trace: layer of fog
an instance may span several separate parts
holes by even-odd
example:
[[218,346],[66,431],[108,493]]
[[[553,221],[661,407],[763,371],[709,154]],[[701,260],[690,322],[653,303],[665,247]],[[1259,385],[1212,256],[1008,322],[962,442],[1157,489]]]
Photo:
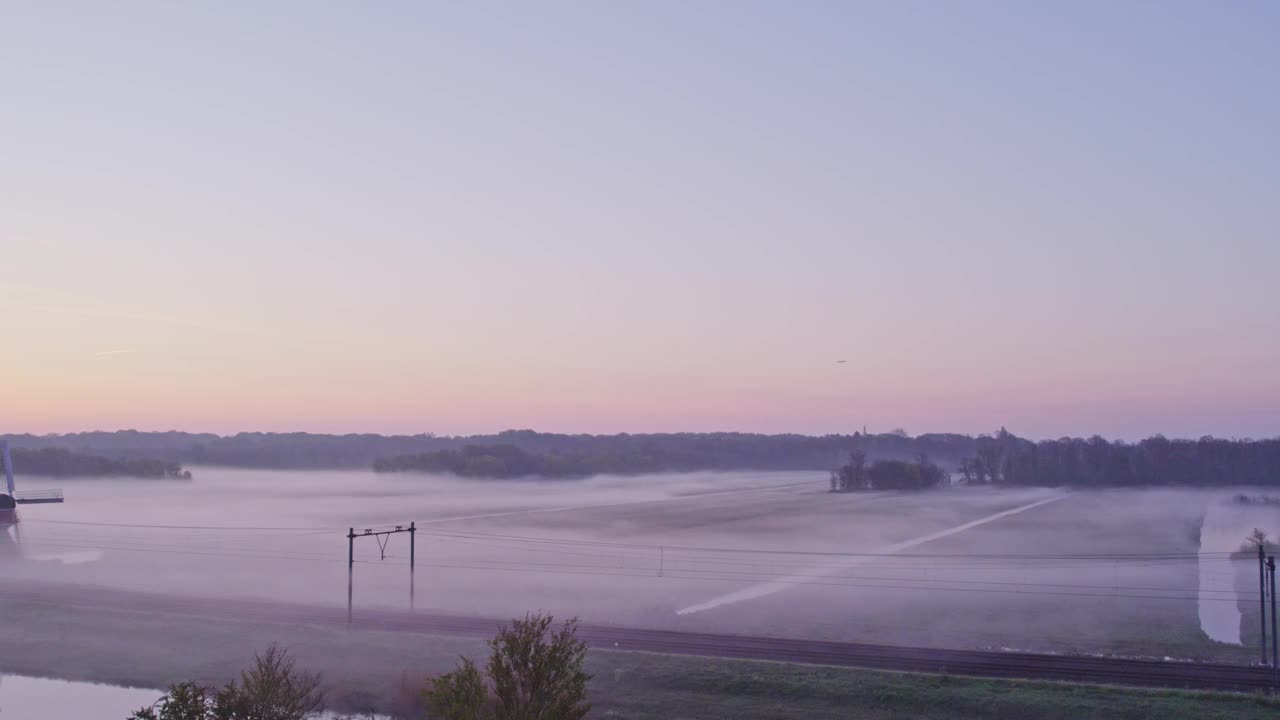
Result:
[[799,572],[763,582],[677,611],[677,615],[688,615],[713,609],[730,604],[761,598],[789,589],[795,585],[823,578],[839,575],[840,571],[872,563],[878,556],[895,554],[969,530],[991,522],[1063,499],[1067,495],[1060,493],[1051,493],[1048,497],[1007,510],[1002,511],[943,530],[938,531],[876,549],[866,555],[847,557],[837,562],[805,568]]
[[[1136,490],[1068,493],[1065,498],[1044,489],[963,488],[918,494],[829,494],[822,473],[692,473],[549,482],[464,480],[450,477],[349,472],[285,472],[197,468],[192,482],[91,479],[62,481],[66,504],[22,507],[21,546],[8,545],[10,577],[173,593],[244,596],[343,606],[347,596],[347,531],[418,522],[416,608],[506,618],[539,609],[596,622],[793,636],[957,646],[1090,649],[1162,635],[1166,654],[1194,654],[1201,621],[1212,638],[1227,637],[1209,626],[1239,604],[1232,580],[1221,573],[1206,579],[1195,561],[1205,509],[1218,506],[1232,491]],[[409,606],[408,536],[394,535],[383,561],[372,537],[356,541],[355,610]],[[1258,520],[1221,532],[1238,544]],[[23,478],[26,489],[52,485]]]

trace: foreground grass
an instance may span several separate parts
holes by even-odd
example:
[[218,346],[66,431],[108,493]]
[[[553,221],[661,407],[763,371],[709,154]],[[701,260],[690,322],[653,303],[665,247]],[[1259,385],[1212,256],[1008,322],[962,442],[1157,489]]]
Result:
[[[673,656],[594,649],[588,657],[594,717],[624,719],[786,719],[949,720],[954,718],[1036,720],[1089,718],[1126,720],[1168,718],[1249,720],[1280,717],[1280,700],[1245,695],[1144,690],[1054,683],[972,679],[754,661]],[[398,700],[414,696],[428,676],[453,668],[460,654],[483,659],[488,651],[480,639],[207,619],[157,613],[70,608],[40,603],[2,603],[0,609],[0,671],[155,688],[190,678],[216,684],[231,678],[271,641],[288,647],[302,666],[324,673],[335,708],[349,712],[392,712]]]
[[1128,720],[1165,718],[1247,720],[1280,717],[1280,701],[1266,697],[1219,693],[1145,690],[1060,683],[975,679],[749,661],[710,659],[599,651],[591,658],[590,669],[597,674],[592,687],[596,716],[613,718],[742,719],[766,718],[898,720],[969,719],[980,720],[1121,719]]

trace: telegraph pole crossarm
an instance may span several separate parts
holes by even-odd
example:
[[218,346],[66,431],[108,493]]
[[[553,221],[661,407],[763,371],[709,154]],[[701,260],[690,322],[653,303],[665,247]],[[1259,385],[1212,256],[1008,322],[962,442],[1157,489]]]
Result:
[[354,542],[357,538],[368,537],[373,537],[379,546],[380,554],[380,559],[386,560],[386,549],[392,535],[400,533],[410,533],[410,606],[412,610],[414,600],[413,596],[414,592],[413,581],[415,558],[416,523],[411,522],[408,527],[401,525],[396,525],[391,529],[382,530],[371,528],[366,528],[360,533],[356,533],[354,527],[349,528],[347,536],[348,542],[348,626],[352,623],[353,607]]

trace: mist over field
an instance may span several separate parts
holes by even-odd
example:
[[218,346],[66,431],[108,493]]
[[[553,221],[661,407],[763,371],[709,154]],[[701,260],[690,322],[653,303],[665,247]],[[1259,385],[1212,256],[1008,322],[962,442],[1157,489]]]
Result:
[[[594,478],[568,481],[478,481],[438,475],[392,475],[355,471],[270,471],[196,467],[193,481],[62,479],[66,504],[23,507],[21,524],[2,539],[5,566],[15,581],[76,586],[91,603],[92,586],[196,596],[242,597],[341,606],[347,602],[347,532],[417,523],[414,606],[421,611],[503,618],[538,609],[599,623],[690,630],[959,647],[986,647],[1198,657],[1224,656],[1240,645],[1240,611],[1248,612],[1247,562],[1228,559],[1254,526],[1280,531],[1278,505],[1233,505],[1234,489],[1069,490],[1046,488],[957,487],[927,492],[830,493],[825,474],[806,472],[693,473]],[[354,611],[409,607],[409,534],[390,535],[384,561],[373,537],[356,538],[353,587]],[[51,482],[26,478],[23,486],[38,490]],[[1210,642],[1202,622],[1223,642]]]

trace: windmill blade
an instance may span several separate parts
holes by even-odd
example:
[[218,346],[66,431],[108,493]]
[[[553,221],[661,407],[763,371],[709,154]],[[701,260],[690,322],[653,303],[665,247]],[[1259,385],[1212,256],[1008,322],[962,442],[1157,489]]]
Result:
[[18,504],[31,504],[64,503],[64,495],[62,489],[47,489],[21,492],[13,494],[14,501]]
[[3,459],[8,495],[16,504],[32,504],[61,503],[65,501],[62,489],[51,489],[27,491],[20,493],[16,491],[9,442],[0,440],[0,455]]
[[15,493],[15,485],[10,452],[10,445],[8,440],[0,441],[0,454],[2,454],[5,471],[8,494],[13,497]]

